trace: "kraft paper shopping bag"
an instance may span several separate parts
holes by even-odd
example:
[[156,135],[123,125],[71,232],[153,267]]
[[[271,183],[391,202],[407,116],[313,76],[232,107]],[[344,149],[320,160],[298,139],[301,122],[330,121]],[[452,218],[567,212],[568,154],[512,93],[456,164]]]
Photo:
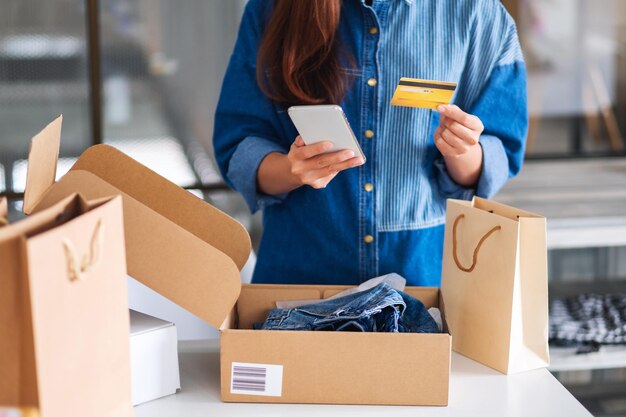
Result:
[[446,220],[442,280],[442,288],[446,318],[452,337],[454,350],[504,373],[513,373],[547,366],[549,362],[548,343],[548,294],[547,271],[546,219],[541,216],[479,198],[475,198],[471,201],[448,200]]
[[7,199],[3,197],[0,197],[0,227],[4,226],[8,224],[8,206]]
[[124,417],[132,415],[130,384],[129,321],[127,301],[125,253],[121,196],[95,201],[86,201],[76,194],[26,219],[0,229],[0,405],[37,407],[42,417],[88,416],[93,417]]

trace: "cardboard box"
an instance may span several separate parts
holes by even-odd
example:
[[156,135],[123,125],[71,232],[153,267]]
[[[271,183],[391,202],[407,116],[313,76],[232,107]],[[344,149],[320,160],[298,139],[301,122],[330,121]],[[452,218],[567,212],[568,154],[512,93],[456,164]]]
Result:
[[[271,331],[251,330],[252,323],[263,320],[276,300],[324,298],[343,290],[343,286],[241,285],[239,273],[250,253],[250,239],[245,228],[225,214],[168,181],[110,146],[98,145],[88,149],[65,176],[55,183],[54,179],[60,136],[61,119],[57,119],[34,139],[30,150],[25,205],[26,212],[38,211],[76,191],[91,199],[120,193],[123,198],[128,274],[221,330],[221,383],[223,400],[243,402],[364,404],[447,405],[450,368],[451,338],[449,334],[416,334]],[[427,307],[438,306],[443,311],[442,298],[438,288],[406,288],[407,292],[422,300]],[[241,378],[249,373],[267,376],[264,389],[251,392]]]
[[[321,403],[333,404],[418,405],[448,405],[451,344],[451,336],[447,333],[434,334],[282,331],[251,330],[252,324],[264,321],[267,314],[277,300],[289,300],[327,298],[350,287],[342,286],[272,285],[244,284],[233,314],[221,327],[221,390],[223,402]],[[439,288],[419,287],[407,287],[405,292],[421,300],[427,308],[441,306]],[[267,376],[259,379],[261,383],[237,385],[238,380],[249,380],[245,370],[252,367]]]
[[130,309],[130,354],[132,385],[132,402],[134,406],[175,393],[181,388],[180,381],[178,357],[178,343],[176,327],[173,323],[150,316]]

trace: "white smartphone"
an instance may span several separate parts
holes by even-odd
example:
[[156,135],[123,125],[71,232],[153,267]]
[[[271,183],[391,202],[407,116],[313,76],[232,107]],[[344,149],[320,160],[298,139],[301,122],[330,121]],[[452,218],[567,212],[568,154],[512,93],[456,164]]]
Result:
[[366,159],[358,142],[341,107],[337,105],[307,105],[305,106],[293,106],[288,108],[288,113],[295,126],[306,145],[310,145],[322,141],[329,141],[333,143],[334,147],[329,152],[334,152],[349,149],[353,151],[355,156],[359,156]]

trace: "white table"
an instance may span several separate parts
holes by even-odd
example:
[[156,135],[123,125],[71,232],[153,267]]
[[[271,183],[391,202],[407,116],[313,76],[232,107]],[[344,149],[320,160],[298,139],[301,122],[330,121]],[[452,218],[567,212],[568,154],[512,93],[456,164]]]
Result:
[[135,417],[152,417],[265,416],[369,416],[448,416],[461,417],[465,416],[488,417],[518,416],[523,417],[592,416],[545,368],[516,375],[506,376],[455,353],[452,354],[452,370],[450,382],[450,399],[448,407],[362,406],[223,403],[220,399],[219,362],[219,345],[217,340],[181,342],[179,346],[182,392],[135,407]]

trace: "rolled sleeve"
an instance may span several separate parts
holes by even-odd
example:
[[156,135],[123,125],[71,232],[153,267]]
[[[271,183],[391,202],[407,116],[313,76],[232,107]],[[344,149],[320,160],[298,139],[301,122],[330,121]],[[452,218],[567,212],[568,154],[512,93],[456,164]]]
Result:
[[262,161],[269,153],[274,152],[287,153],[283,147],[270,140],[253,136],[249,136],[239,143],[234,152],[231,158],[227,173],[228,179],[236,190],[242,194],[252,213],[269,205],[281,202],[286,198],[287,194],[275,195],[275,196],[264,194],[258,189],[257,182],[257,175],[258,169]]
[[482,135],[479,142],[483,151],[483,160],[481,173],[476,186],[475,194],[480,197],[485,198],[491,198],[499,191],[509,178],[509,160],[505,151],[504,145],[500,139],[491,135]]
[[438,179],[438,183],[441,193],[446,198],[470,200],[476,192],[474,188],[465,187],[460,185],[453,180],[448,172],[443,158],[438,158],[434,163]]
[[489,135],[482,135],[479,142],[482,149],[483,157],[481,173],[475,187],[465,187],[458,184],[452,179],[448,172],[443,158],[436,160],[435,165],[438,176],[438,181],[441,192],[448,198],[470,200],[474,196],[478,196],[484,198],[490,198],[498,192],[505,183],[509,177],[509,161],[501,140],[495,136]]

